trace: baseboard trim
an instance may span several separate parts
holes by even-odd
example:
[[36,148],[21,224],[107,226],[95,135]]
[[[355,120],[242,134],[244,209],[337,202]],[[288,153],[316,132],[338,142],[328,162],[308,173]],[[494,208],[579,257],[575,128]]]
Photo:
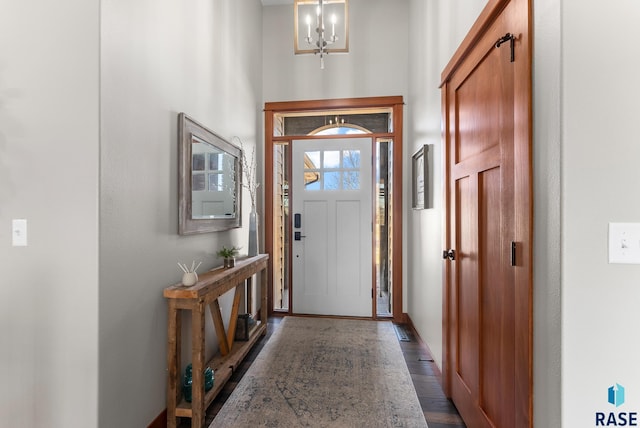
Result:
[[167,409],[165,409],[146,427],[149,428],[166,428],[167,426]]
[[438,379],[439,382],[442,386],[442,374],[441,370],[436,361],[431,350],[428,345],[420,336],[409,314],[406,314],[406,323],[411,330],[414,335],[420,346],[424,348],[429,357],[434,361],[433,368],[434,366],[434,373]]

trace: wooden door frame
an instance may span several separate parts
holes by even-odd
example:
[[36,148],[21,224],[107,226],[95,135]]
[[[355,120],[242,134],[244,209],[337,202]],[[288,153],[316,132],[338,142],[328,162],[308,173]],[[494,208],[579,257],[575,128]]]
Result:
[[[265,173],[264,186],[265,251],[269,254],[273,253],[274,240],[273,231],[273,184],[274,164],[273,153],[274,145],[280,141],[288,142],[301,136],[274,136],[274,114],[285,113],[323,111],[335,109],[339,110],[378,108],[391,108],[393,119],[393,131],[387,134],[372,134],[372,138],[387,137],[393,139],[393,182],[391,190],[393,195],[392,228],[394,232],[392,240],[392,261],[393,265],[392,276],[393,322],[406,323],[406,315],[402,309],[403,294],[402,271],[402,216],[403,200],[402,196],[403,146],[403,96],[387,96],[385,97],[353,98],[280,102],[267,102],[264,109],[265,119],[265,135],[264,168]],[[273,261],[270,257],[269,263],[268,304],[268,311],[269,315],[273,314]],[[291,305],[288,312],[291,313]]]
[[[530,0],[489,0],[482,12],[444,70],[441,75],[444,155],[444,204],[446,212],[443,217],[443,248],[452,248],[456,245],[451,240],[451,225],[450,206],[451,176],[449,172],[451,135],[456,130],[449,116],[449,100],[447,95],[451,78],[479,41],[487,28],[494,22],[510,2],[518,5],[507,18],[514,28],[522,29],[515,37],[515,56],[524,56],[525,61],[515,61],[514,102],[514,194],[520,196],[514,200],[516,253],[517,264],[514,268],[515,306],[515,318],[516,332],[527,331],[527,335],[515,334],[515,361],[522,364],[516,364],[516,379],[514,392],[516,403],[527,403],[523,406],[516,404],[515,427],[533,427],[533,261],[532,257],[533,228],[532,105],[532,8]],[[454,303],[451,288],[452,271],[450,263],[444,262],[443,267],[443,388],[447,397],[451,396],[451,384],[453,371],[451,349],[456,344],[452,342],[451,308]]]

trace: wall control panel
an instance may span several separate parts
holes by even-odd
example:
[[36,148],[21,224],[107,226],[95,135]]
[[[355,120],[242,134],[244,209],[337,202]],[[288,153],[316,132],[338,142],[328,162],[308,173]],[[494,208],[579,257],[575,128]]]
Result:
[[609,223],[609,263],[624,264],[640,264],[640,223]]

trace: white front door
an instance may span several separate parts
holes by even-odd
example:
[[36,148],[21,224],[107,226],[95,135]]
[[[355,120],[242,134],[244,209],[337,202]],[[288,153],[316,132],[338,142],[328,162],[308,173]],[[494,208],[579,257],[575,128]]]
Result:
[[372,171],[372,138],[346,138],[338,139],[293,140],[292,165],[293,260],[292,307],[293,313],[352,316],[372,316]]

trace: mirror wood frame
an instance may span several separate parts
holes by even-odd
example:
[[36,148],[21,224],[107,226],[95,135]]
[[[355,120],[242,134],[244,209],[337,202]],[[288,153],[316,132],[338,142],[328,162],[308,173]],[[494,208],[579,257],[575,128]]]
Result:
[[[241,183],[242,172],[241,159],[242,153],[241,149],[219,136],[184,113],[180,113],[178,117],[179,165],[179,235],[186,235],[222,231],[241,227],[242,200]],[[194,137],[212,146],[217,148],[234,157],[235,171],[234,177],[235,199],[235,216],[227,218],[197,219],[192,219],[192,142]]]

